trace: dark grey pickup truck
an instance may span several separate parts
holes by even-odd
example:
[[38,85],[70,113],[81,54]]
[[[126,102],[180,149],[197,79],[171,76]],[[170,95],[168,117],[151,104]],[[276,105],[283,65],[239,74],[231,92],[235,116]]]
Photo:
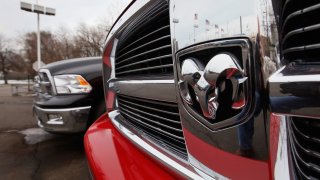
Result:
[[63,133],[73,133],[82,132],[100,115],[105,111],[105,107],[103,91],[102,73],[102,61],[100,57],[92,57],[88,58],[70,59],[49,64],[41,68],[35,78],[35,83],[34,87],[36,94],[34,102],[33,110],[39,126],[48,132]]

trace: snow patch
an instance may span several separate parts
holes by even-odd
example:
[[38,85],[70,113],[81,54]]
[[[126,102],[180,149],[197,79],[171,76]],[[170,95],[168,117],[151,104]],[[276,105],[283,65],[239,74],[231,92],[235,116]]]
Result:
[[24,130],[18,132],[26,136],[24,137],[26,144],[32,145],[35,144],[45,141],[53,139],[58,136],[47,132],[40,128],[32,128]]

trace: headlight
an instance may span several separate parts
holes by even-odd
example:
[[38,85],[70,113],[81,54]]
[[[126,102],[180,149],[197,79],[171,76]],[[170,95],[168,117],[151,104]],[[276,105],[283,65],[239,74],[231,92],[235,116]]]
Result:
[[54,76],[54,80],[56,88],[58,94],[62,94],[81,93],[89,93],[92,89],[91,85],[80,75],[57,75],[59,76]]

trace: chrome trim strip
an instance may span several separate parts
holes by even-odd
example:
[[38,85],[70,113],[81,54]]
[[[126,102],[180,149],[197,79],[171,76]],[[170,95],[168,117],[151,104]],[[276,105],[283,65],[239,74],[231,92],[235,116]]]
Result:
[[137,135],[122,125],[116,120],[116,116],[120,115],[118,111],[116,110],[114,111],[108,113],[108,114],[111,121],[114,126],[125,136],[132,142],[137,146],[142,148],[143,150],[159,160],[159,161],[163,163],[180,174],[187,177],[189,179],[214,179],[204,173],[200,175],[185,167],[167,156],[158,150],[147,143]]
[[320,118],[319,109],[320,111],[319,104],[316,97],[318,93],[317,89],[319,85],[320,81],[320,69],[319,65],[311,64],[306,65],[304,64],[299,64],[295,65],[288,65],[283,67],[274,73],[268,80],[270,89],[269,95],[271,110],[274,114],[301,117]]
[[121,80],[117,81],[117,79],[112,80],[110,80],[115,82],[109,83],[109,89],[113,89],[116,93],[135,97],[139,97],[148,99],[165,101],[168,102],[172,102],[176,103],[177,101],[175,90],[175,86],[173,78],[172,79],[168,79],[160,80],[162,79],[136,80]]
[[40,85],[46,85],[47,86],[52,84],[49,82],[42,82],[44,81],[40,82]]
[[174,83],[174,82],[173,78],[172,80],[130,80],[118,81],[118,83],[133,84],[170,84]]
[[39,72],[41,72],[46,73],[49,79],[52,86],[51,86],[53,93],[52,95],[57,95],[56,87],[54,82],[53,77],[48,69],[40,69]]
[[278,74],[275,74],[275,76],[270,77],[269,82],[285,83],[296,82],[320,82],[320,75],[296,75],[286,76],[282,76]]
[[46,122],[47,124],[54,125],[63,125],[64,123],[61,116],[60,118],[59,118],[51,119],[50,119]]
[[90,106],[79,107],[73,108],[67,108],[55,109],[51,109],[41,108],[37,106],[35,106],[33,107],[43,111],[50,112],[60,112],[71,111],[80,110],[89,109],[92,107]]
[[277,70],[274,74],[270,76],[268,81],[271,83],[283,83],[300,82],[320,82],[320,76],[319,74],[303,75],[285,75],[281,72],[284,70],[289,68],[291,67],[283,66],[281,69]]
[[205,172],[209,174],[211,176],[217,178],[215,179],[224,180],[229,180],[229,178],[225,177],[209,168],[203,164],[190,154],[188,154],[190,164],[200,169],[196,172],[201,172],[201,173]]
[[285,116],[296,117],[307,118],[320,119],[319,116],[315,115],[310,115],[304,114],[300,115],[287,113],[277,112],[273,112],[274,115],[281,116]]
[[111,71],[110,79],[116,78],[115,77],[115,58],[116,48],[118,43],[118,39],[114,39],[113,41],[113,45],[112,50],[110,55]]
[[41,128],[45,128],[44,127],[40,120],[37,116],[35,116],[37,121],[37,125]]
[[287,118],[284,116],[278,115],[276,116],[280,117],[280,126],[279,133],[278,148],[276,160],[275,165],[274,175],[274,179],[290,179],[289,165],[288,162],[289,162],[288,155],[288,149],[287,144],[288,146],[287,131],[286,122]]

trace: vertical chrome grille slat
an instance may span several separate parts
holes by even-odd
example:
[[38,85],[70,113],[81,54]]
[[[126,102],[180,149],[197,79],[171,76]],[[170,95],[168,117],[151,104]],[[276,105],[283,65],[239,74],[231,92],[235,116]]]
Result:
[[[140,27],[142,27],[146,26],[149,22],[155,18],[157,18],[157,16],[155,16],[155,14],[161,12],[162,10],[164,14],[166,10],[167,11],[168,11],[168,7],[167,7],[165,2],[160,2],[157,6],[153,7],[150,8],[152,9],[148,9],[147,13],[141,15],[134,20],[133,21],[126,29],[123,34],[122,37],[125,38],[131,37],[134,32]],[[121,41],[120,43],[122,44],[121,42],[126,42],[125,39],[120,38]]]
[[156,1],[157,5],[147,8],[147,11],[138,16],[129,23],[127,27],[120,34],[115,56],[115,76],[118,77],[138,76],[153,75],[164,75],[173,74],[173,63],[172,56],[167,56],[172,53],[170,33],[169,13],[168,2],[162,1]]
[[[178,133],[182,133],[182,130],[180,129],[174,128],[170,126],[166,125],[165,124],[158,121],[152,120],[143,116],[139,115],[140,114],[134,113],[134,112],[124,108],[121,108],[122,111],[124,111],[137,119],[139,118],[143,119],[147,121],[155,124],[162,127],[175,131]],[[181,137],[176,137],[179,139],[181,139]]]
[[[117,39],[118,41],[115,52],[115,80],[124,80],[130,82],[131,80],[143,82],[144,78],[151,77],[159,80],[163,77],[172,77],[173,82],[173,65],[169,15],[169,6],[168,1],[156,0],[149,3],[133,18],[127,24],[118,34]],[[184,159],[187,160],[187,153],[177,103],[172,103],[176,101],[169,101],[161,96],[148,99],[151,96],[139,96],[139,94],[132,94],[131,90],[138,88],[137,84],[130,86],[131,83],[121,86],[129,86],[124,90],[117,92],[117,106],[124,122],[136,130],[150,141],[171,153]]]
[[140,38],[126,46],[120,50],[119,51],[118,53],[122,53],[124,51],[128,48],[142,40],[162,30],[170,27],[171,26],[167,25],[162,27],[158,29],[157,29],[154,31]]
[[317,52],[320,48],[320,38],[318,35],[320,32],[320,19],[315,17],[320,17],[320,2],[316,0],[301,1],[297,0],[291,0],[285,2],[282,8],[282,15],[280,25],[281,33],[280,37],[283,37],[281,41],[281,48],[283,55],[283,57],[286,63],[296,61],[312,62],[316,61],[320,58]]
[[163,102],[157,101],[146,99],[145,99],[134,97],[122,95],[118,95],[122,97],[122,98],[126,98],[131,100],[132,101],[137,101],[142,103],[147,104],[151,106],[151,105],[155,105],[158,106],[163,109],[167,108],[166,110],[171,112],[175,112],[175,109],[179,108],[178,107],[178,105],[173,103]]
[[291,123],[291,125],[295,131],[307,140],[312,142],[313,140],[313,142],[318,143],[320,144],[320,139],[313,137],[311,137],[303,133],[298,129],[294,123]]
[[[298,141],[295,135],[295,133],[292,133],[292,138],[294,142],[297,146],[295,147],[297,147],[302,151],[307,154],[312,156],[316,158],[320,158],[320,154],[312,150],[304,148]],[[291,130],[292,132],[292,127]]]
[[299,117],[291,117],[291,121],[288,121],[288,131],[289,141],[291,148],[290,147],[294,167],[298,176],[300,176],[306,179],[313,179],[320,176],[320,144],[319,142],[320,134],[318,133],[320,129],[320,120],[318,119],[307,118]]
[[150,116],[155,117],[153,118],[158,118],[162,120],[166,121],[170,123],[174,123],[179,124],[179,122],[163,117],[149,113],[145,111],[140,110],[135,108],[133,108],[129,106],[122,104],[122,106],[123,106],[134,111]]
[[118,61],[117,60],[116,65],[119,65],[125,62],[127,62],[127,61],[137,57],[151,53],[167,48],[171,48],[171,45],[167,45],[153,49],[150,50],[139,54],[137,54],[126,59],[120,60],[122,61]]
[[179,113],[175,112],[172,112],[163,110],[150,107],[139,104],[138,104],[124,100],[119,100],[125,102],[129,104],[137,106],[151,110],[156,111],[163,113],[166,113],[167,114],[179,116]]
[[122,59],[120,58],[131,53],[135,51],[144,47],[146,47],[146,46],[159,41],[167,38],[170,38],[170,35],[165,35],[167,36],[163,36],[153,40],[149,42],[139,46],[135,48],[130,50],[118,57],[118,60]]
[[166,58],[171,58],[172,56],[172,54],[168,54],[168,55],[161,56],[153,58],[143,60],[130,64],[125,65],[118,68],[118,70],[122,70],[121,69],[135,65],[142,64],[140,63],[145,63],[161,59]]
[[[133,112],[128,111],[127,109],[121,108],[120,109],[121,113],[138,122],[141,124],[150,128],[166,135],[173,140],[182,140],[184,139],[171,133],[169,133],[161,128],[154,126],[150,125],[150,124],[145,122],[140,119],[133,116],[132,117]],[[148,118],[144,118],[142,119],[146,119]],[[149,122],[152,120],[148,120]]]
[[184,138],[182,130],[182,126],[180,120],[177,104],[173,103],[164,102],[147,99],[140,98],[127,96],[118,94],[118,105],[121,115],[131,124],[146,134],[154,138],[158,143],[161,142],[161,146],[164,145],[173,152],[178,151],[180,155],[184,158],[187,156]]
[[118,75],[126,74],[134,72],[144,71],[146,70],[161,69],[167,67],[171,67],[174,65],[170,64],[168,64],[166,65],[156,66],[152,67],[142,68],[131,70],[123,71],[118,73]]
[[320,4],[316,4],[316,5],[310,7],[304,8],[306,9],[299,10],[294,12],[289,15],[283,20],[282,29],[285,28],[285,27],[287,23],[287,22],[296,17],[305,14],[303,13],[307,13],[318,10],[320,9]]

